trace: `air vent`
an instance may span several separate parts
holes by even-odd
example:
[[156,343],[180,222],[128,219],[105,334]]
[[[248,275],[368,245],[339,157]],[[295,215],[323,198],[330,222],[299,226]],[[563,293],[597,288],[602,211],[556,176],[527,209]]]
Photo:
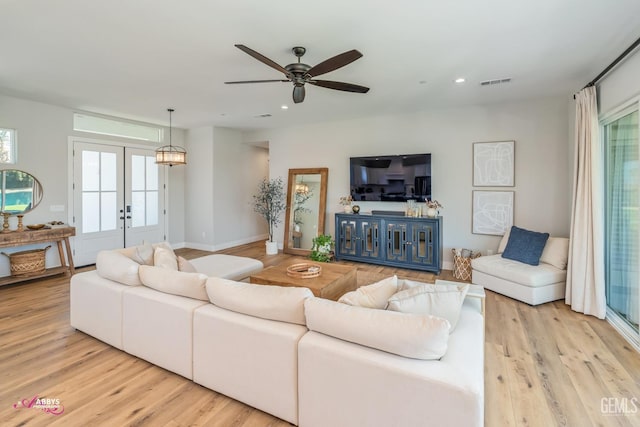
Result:
[[272,115],[268,113],[264,113],[266,114],[262,114],[255,116],[253,117],[255,118],[265,118],[272,117]]
[[480,85],[484,86],[501,84],[508,83],[512,82],[511,81],[511,78],[504,78],[502,79],[497,79],[487,80],[480,82]]

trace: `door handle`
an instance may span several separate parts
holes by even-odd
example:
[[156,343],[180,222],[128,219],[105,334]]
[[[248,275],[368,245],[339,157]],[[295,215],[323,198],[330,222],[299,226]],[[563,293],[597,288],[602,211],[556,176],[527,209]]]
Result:
[[131,219],[131,216],[129,215],[126,216],[127,219]]
[[120,216],[119,218],[120,220],[124,220],[126,218],[124,216]]

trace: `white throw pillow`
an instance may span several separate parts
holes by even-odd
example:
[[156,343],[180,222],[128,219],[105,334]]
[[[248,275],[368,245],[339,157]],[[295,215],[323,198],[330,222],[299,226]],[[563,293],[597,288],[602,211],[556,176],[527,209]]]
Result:
[[568,238],[553,237],[549,237],[546,243],[540,258],[540,262],[543,262],[552,265],[561,270],[566,269],[568,260],[569,240]]
[[177,259],[178,265],[178,269],[179,271],[188,272],[193,272],[193,273],[197,272],[196,268],[188,260],[181,256],[178,256]]
[[373,284],[359,287],[357,290],[346,293],[337,301],[349,305],[379,309],[385,309],[387,305],[387,300],[398,291],[398,281],[397,276],[394,275]]
[[172,249],[167,249],[166,247],[158,246],[154,252],[154,265],[163,268],[173,270],[179,270],[178,265],[178,261],[176,256]]
[[97,256],[96,263],[96,269],[99,276],[125,285],[134,286],[138,286],[142,284],[140,280],[138,271],[140,266],[137,262],[125,255],[120,250],[109,250],[105,251],[100,251]]
[[313,298],[313,293],[308,288],[296,287],[289,287],[253,284],[214,277],[209,277],[206,286],[209,299],[215,306],[256,317],[303,325],[307,324],[304,313],[304,301],[308,298]]
[[144,244],[127,248],[121,249],[118,251],[136,262],[141,265],[153,265],[154,249],[152,245],[148,243],[144,243]]
[[450,333],[454,330],[459,318],[462,305],[469,289],[470,284],[462,284],[458,285],[432,284],[422,284],[397,293],[390,298],[387,310],[408,313],[427,314],[447,319],[450,324]]
[[508,228],[504,234],[499,244],[498,248],[497,253],[503,253],[507,245],[509,239],[511,228]]
[[320,298],[311,298],[305,301],[305,312],[307,320],[307,327],[313,331],[358,344],[406,357],[425,360],[439,359],[445,354],[448,346],[449,330],[449,322],[445,319],[428,315],[400,313],[347,305]]
[[156,266],[148,266],[142,265],[139,269],[139,273],[140,279],[145,286],[152,288],[164,293],[178,295],[200,300],[208,301],[208,296],[206,290],[206,286],[207,276],[199,273],[187,273]]

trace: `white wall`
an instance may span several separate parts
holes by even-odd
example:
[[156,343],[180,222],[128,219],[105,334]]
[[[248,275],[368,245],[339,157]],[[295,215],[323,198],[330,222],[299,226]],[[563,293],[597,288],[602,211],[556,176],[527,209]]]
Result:
[[[108,141],[133,142],[124,138],[101,136],[73,131],[73,110],[67,108],[6,96],[0,94],[0,127],[16,129],[18,149],[17,157],[18,161],[15,165],[1,165],[2,169],[19,169],[30,173],[39,180],[43,188],[43,199],[40,205],[24,217],[24,224],[48,222],[54,220],[68,222],[71,202],[68,198],[71,184],[68,178],[68,172],[72,165],[68,156],[68,137],[79,136]],[[168,215],[169,219],[168,238],[172,243],[184,241],[184,225],[182,191],[184,184],[183,171],[175,166],[169,174],[169,195],[170,201]],[[173,128],[173,142],[181,146],[184,139],[184,131]],[[48,251],[47,266],[52,266],[59,263],[56,251]],[[9,274],[8,262],[5,257],[0,257],[0,275]],[[66,209],[62,212],[54,212],[50,210],[52,205],[62,205]],[[145,144],[140,141],[132,141],[137,145]],[[147,144],[156,149],[158,144]]]
[[[518,226],[559,236],[568,236],[570,220],[570,185],[567,99],[563,98],[549,98],[517,103],[475,106],[424,111],[406,115],[386,116],[346,121],[250,132],[245,135],[245,141],[269,141],[270,153],[270,176],[287,178],[288,168],[329,167],[327,202],[327,232],[334,234],[334,213],[339,211],[338,197],[349,194],[349,156],[421,153],[432,153],[432,191],[434,198],[443,203],[445,261],[451,261],[450,248],[461,247],[484,250],[496,248],[501,237],[471,234],[472,162],[472,143],[482,141],[516,140],[516,187],[502,189],[515,191],[514,223]],[[403,204],[383,202],[359,202],[363,213],[372,209],[403,210]],[[283,240],[282,226],[277,234],[279,242]]]
[[185,223],[186,246],[206,250],[218,250],[266,238],[266,225],[263,219],[253,212],[252,197],[261,179],[268,176],[268,150],[243,143],[241,131],[224,128],[203,127],[187,131],[188,146],[190,162],[187,168],[185,189],[186,197]]

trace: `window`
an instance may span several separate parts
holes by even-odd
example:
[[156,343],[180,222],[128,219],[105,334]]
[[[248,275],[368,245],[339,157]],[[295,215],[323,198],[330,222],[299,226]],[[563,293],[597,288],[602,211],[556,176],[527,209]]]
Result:
[[0,128],[0,163],[7,164],[12,164],[16,163],[16,132],[14,129],[10,129]]
[[638,109],[636,104],[632,109],[626,111],[604,124],[604,142],[606,160],[605,191],[606,206],[605,211],[605,260],[606,298],[609,311],[630,328],[637,339],[640,310],[639,268],[640,264],[640,154]]
[[74,113],[74,130],[79,131],[127,138],[155,142],[161,142],[163,138],[163,129],[159,127],[150,126],[132,123],[120,120],[101,117],[84,114]]

